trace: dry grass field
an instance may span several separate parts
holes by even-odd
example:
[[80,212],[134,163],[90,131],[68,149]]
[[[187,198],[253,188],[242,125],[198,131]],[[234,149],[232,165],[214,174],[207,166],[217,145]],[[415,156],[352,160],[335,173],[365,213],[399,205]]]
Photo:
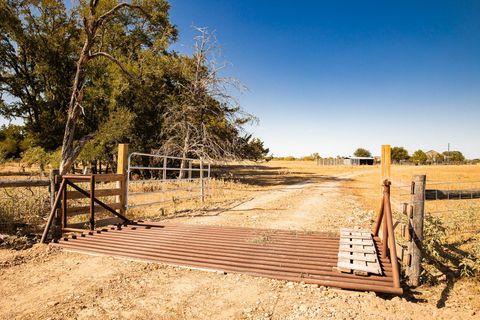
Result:
[[[214,274],[140,263],[46,250],[40,245],[28,250],[13,251],[6,249],[0,250],[0,279],[3,285],[0,291],[0,304],[11,306],[0,313],[0,318],[84,318],[94,316],[105,318],[139,318],[153,314],[160,318],[209,318],[262,319],[351,318],[368,319],[381,316],[383,307],[389,308],[393,318],[411,318],[404,313],[428,319],[461,319],[478,317],[480,308],[479,270],[480,252],[480,200],[451,200],[447,201],[429,201],[426,206],[424,280],[423,286],[406,292],[403,300],[392,300],[361,293],[315,288],[244,276]],[[199,190],[156,196],[140,196],[135,201],[173,200],[164,204],[132,209],[128,213],[131,218],[169,222],[243,226],[247,227],[338,232],[340,227],[370,227],[375,219],[382,194],[379,167],[319,166],[309,161],[273,161],[265,163],[232,163],[214,165],[212,173],[213,179],[207,183],[208,189],[206,200],[203,204],[198,198],[186,201],[174,200],[191,195],[198,195]],[[392,199],[394,207],[409,198],[409,184],[413,174],[427,174],[427,187],[437,188],[439,181],[452,181],[441,188],[480,188],[480,166],[392,166]],[[1,208],[0,219],[22,221],[34,225],[41,225],[48,210],[48,194],[46,188],[33,188],[22,190],[0,190]],[[131,192],[151,191],[159,187],[146,184],[133,186]],[[172,182],[162,188],[195,188],[199,185]],[[42,292],[43,298],[39,300],[27,290],[29,283]],[[69,270],[70,277],[61,285],[54,280],[64,276],[63,270]],[[86,284],[87,278],[96,283],[88,289],[78,289]],[[152,299],[153,295],[162,301],[162,309]],[[128,301],[126,309],[122,311],[116,307]],[[14,171],[15,165],[0,171]],[[76,294],[66,296],[75,287]],[[31,242],[16,248],[29,247]],[[210,296],[217,296],[218,300],[210,300]],[[33,232],[35,227],[22,231]],[[17,179],[13,175],[4,179]],[[152,304],[144,304],[146,298]],[[52,274],[45,270],[55,270]]]

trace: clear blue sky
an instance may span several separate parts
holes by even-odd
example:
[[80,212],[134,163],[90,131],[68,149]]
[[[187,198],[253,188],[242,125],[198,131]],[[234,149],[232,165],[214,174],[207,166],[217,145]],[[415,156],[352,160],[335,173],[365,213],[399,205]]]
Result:
[[240,79],[250,90],[240,97],[244,108],[259,117],[260,125],[249,129],[265,141],[275,155],[305,155],[317,151],[323,156],[349,155],[360,145],[378,155],[381,144],[403,145],[411,152],[417,149],[444,151],[450,141],[453,149],[461,150],[469,158],[480,157],[480,1],[273,1],[251,0],[234,1],[204,0],[172,0],[171,20],[178,26],[180,37],[176,50],[190,52],[193,38],[191,26],[206,26],[216,31],[226,59],[233,64],[228,73]]
[[244,109],[260,118],[260,125],[247,128],[263,140],[275,155],[306,155],[317,151],[323,156],[349,155],[359,146],[368,148],[375,154],[379,154],[380,144],[404,145],[411,153],[417,149],[444,151],[449,143],[470,158],[480,158],[480,1],[348,1],[172,0],[171,20],[179,27],[180,39],[174,48],[182,52],[191,52],[193,34],[191,26],[206,26],[216,31],[226,59],[232,63],[227,73],[238,78],[250,89],[240,97]]

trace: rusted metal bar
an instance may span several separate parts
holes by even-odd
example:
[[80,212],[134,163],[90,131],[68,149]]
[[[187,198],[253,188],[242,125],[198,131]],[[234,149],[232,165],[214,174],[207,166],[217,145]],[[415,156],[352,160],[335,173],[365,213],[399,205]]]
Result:
[[378,214],[374,229],[373,230],[373,235],[378,237],[384,213],[384,199],[382,196],[382,199],[380,207],[379,214]]
[[385,215],[387,219],[388,239],[390,259],[392,265],[393,277],[393,283],[395,288],[400,288],[400,274],[397,257],[396,248],[395,238],[393,226],[393,219],[391,210],[390,197],[390,181],[385,181],[386,194],[385,201]]
[[[383,219],[382,230],[382,258],[387,258],[388,250],[388,237],[387,222],[387,218],[385,214],[385,207],[384,210]],[[386,196],[384,191],[384,195],[383,200],[385,203]]]
[[53,205],[48,219],[44,230],[41,239],[41,243],[46,243],[47,236],[55,215],[55,211],[61,198],[62,193],[61,190],[64,190],[66,182],[62,180],[62,182],[59,189],[60,191],[58,192]]
[[67,185],[65,185],[64,189],[61,191],[63,200],[62,201],[62,229],[66,227],[68,222],[67,223],[68,211],[67,213],[68,208],[68,204],[67,199],[68,201],[67,192]]
[[90,181],[90,221],[89,219],[90,225],[90,230],[94,230],[95,226],[95,181],[95,177],[96,176],[92,175]]
[[[357,290],[370,290],[395,294],[401,294],[402,290],[393,286],[394,280],[394,272],[388,259],[379,259],[385,276],[375,275],[363,277],[352,274],[343,274],[332,271],[337,261],[339,237],[333,236],[329,237],[322,233],[297,234],[286,231],[249,229],[245,228],[186,225],[175,224],[159,225],[151,224],[142,226],[141,222],[137,225],[129,225],[120,229],[113,227],[106,232],[85,234],[81,237],[69,238],[65,241],[60,241],[61,246],[68,250],[96,254],[101,254],[133,259],[158,262],[194,268],[210,269],[228,272],[238,272],[258,276],[317,284]],[[256,243],[256,235],[268,235]],[[378,246],[378,237],[373,239]]]

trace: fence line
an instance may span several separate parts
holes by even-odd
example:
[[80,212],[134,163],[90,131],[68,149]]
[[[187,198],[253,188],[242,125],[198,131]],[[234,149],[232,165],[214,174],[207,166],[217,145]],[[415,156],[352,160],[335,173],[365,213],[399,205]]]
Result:
[[[127,180],[126,209],[165,203],[181,200],[200,198],[203,202],[209,187],[204,183],[211,179],[211,163],[205,163],[204,159],[199,159],[176,157],[157,154],[151,154],[135,152],[129,154],[127,162]],[[200,190],[199,194],[186,197],[172,197],[172,199],[146,202],[142,203],[131,203],[130,198],[142,195],[153,194],[163,194],[181,191],[193,192],[195,190]],[[136,192],[131,192],[129,187],[131,183],[138,184],[136,183],[156,184],[160,186],[161,190],[157,190]],[[132,173],[136,170],[140,171],[142,170],[158,172],[162,177],[153,177],[149,179],[132,179]],[[162,166],[158,166],[132,165],[135,157],[145,157],[152,158],[154,162],[162,163]],[[199,182],[199,186],[180,187],[168,189],[164,189],[166,184],[170,183],[183,182]],[[194,163],[198,163],[198,168],[193,167]],[[175,163],[179,163],[180,167],[175,167]],[[198,173],[198,177],[193,176],[194,173]]]

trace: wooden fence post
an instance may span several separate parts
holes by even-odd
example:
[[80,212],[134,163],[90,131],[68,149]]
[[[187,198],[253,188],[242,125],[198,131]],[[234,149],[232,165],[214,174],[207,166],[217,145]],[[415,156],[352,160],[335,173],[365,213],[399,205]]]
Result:
[[391,171],[391,149],[390,145],[382,145],[381,154],[381,159],[382,177],[382,181],[386,180],[384,179],[389,179],[390,181]]
[[203,161],[204,160],[200,159],[200,173],[201,191],[201,199],[202,203],[203,203],[205,199],[204,186],[204,178],[203,165]]
[[[50,173],[50,184],[49,189],[50,195],[51,209],[55,204],[55,199],[56,195],[59,190],[60,182],[60,173],[59,169],[53,169]],[[52,239],[56,240],[60,239],[62,232],[62,222],[60,214],[60,203],[58,203],[55,210],[53,222],[52,235]]]
[[126,204],[127,199],[128,187],[127,183],[128,167],[128,161],[129,151],[128,144],[118,144],[117,170],[117,174],[122,174],[123,176],[121,181],[117,182],[117,188],[121,188],[121,192],[120,196],[117,196],[117,200],[120,204],[120,214],[125,215],[127,208],[126,209],[127,203]]
[[409,253],[411,257],[410,262],[411,262],[410,267],[408,270],[409,285],[414,286],[418,286],[420,283],[421,266],[422,254],[423,229],[424,221],[425,193],[426,175],[416,175],[413,177],[412,196],[412,202],[411,204],[413,208],[412,216],[409,218],[412,224],[412,238],[409,245]]
[[167,158],[166,155],[163,159],[163,171],[162,180],[165,181],[167,177]]
[[191,180],[192,178],[192,162],[190,159],[189,164],[188,179]]

